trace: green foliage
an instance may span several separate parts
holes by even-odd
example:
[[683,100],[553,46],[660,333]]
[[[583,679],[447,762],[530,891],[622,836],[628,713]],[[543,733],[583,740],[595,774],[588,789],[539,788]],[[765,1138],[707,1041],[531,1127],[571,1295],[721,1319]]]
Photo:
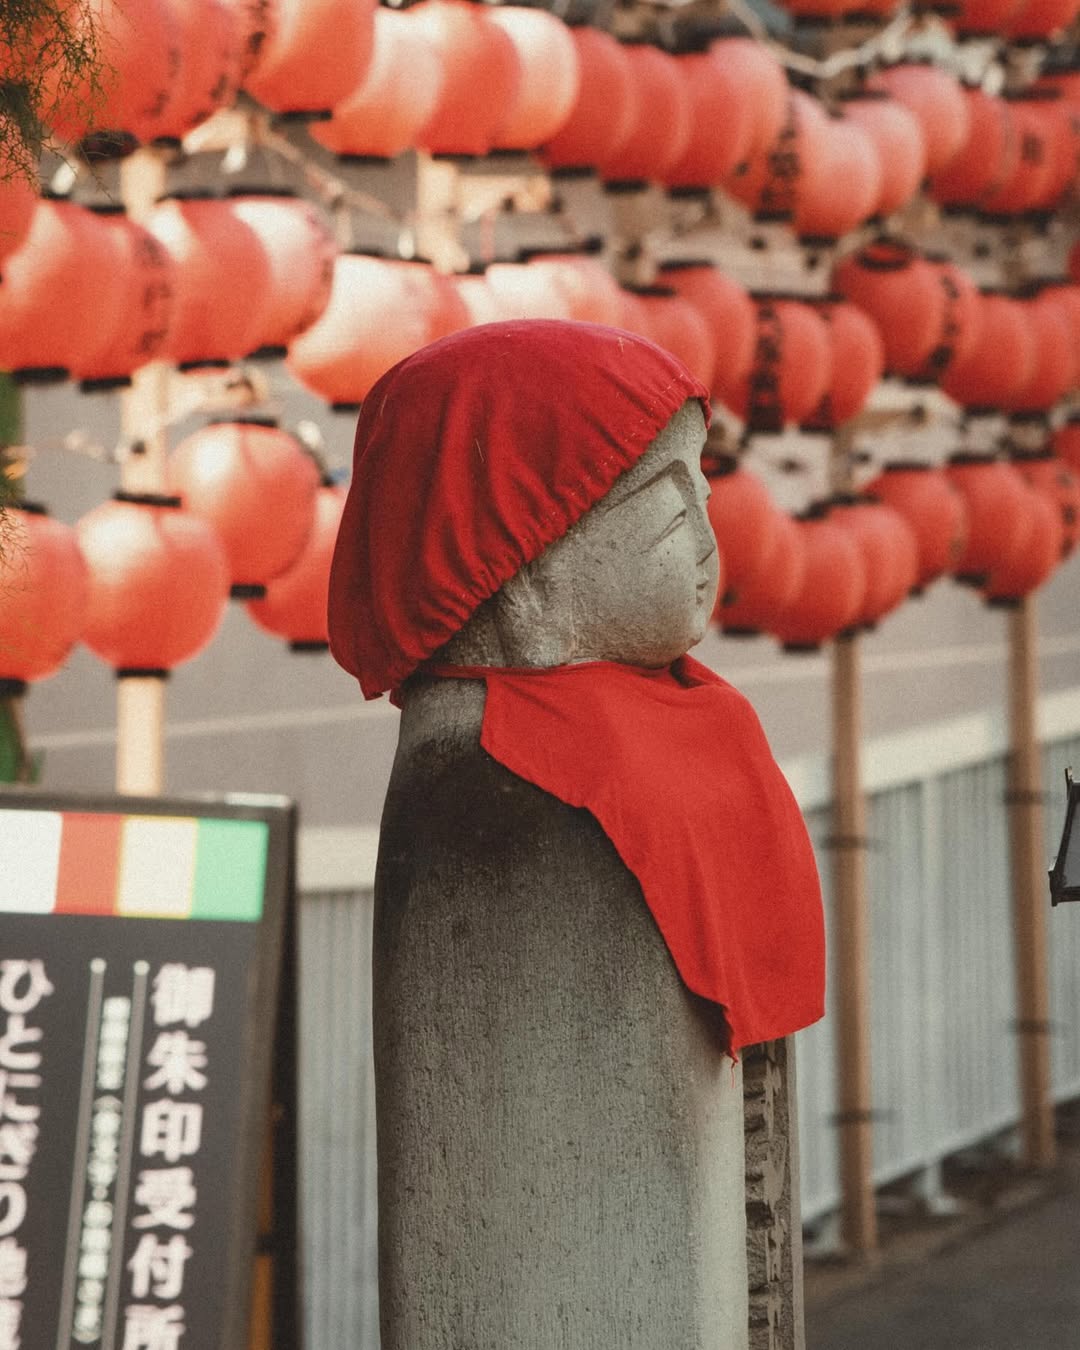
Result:
[[92,107],[101,94],[98,35],[91,0],[0,0],[0,182],[18,176],[36,182],[37,166],[42,149],[50,145],[49,124],[58,101],[75,99],[80,106]]
[[0,699],[0,783],[34,783],[40,781],[43,759],[41,752],[32,755],[27,751],[16,699]]
[[20,495],[21,464],[6,453],[8,447],[19,446],[22,438],[22,404],[21,393],[10,376],[0,372],[0,554],[2,550],[4,534],[2,520],[3,509]]

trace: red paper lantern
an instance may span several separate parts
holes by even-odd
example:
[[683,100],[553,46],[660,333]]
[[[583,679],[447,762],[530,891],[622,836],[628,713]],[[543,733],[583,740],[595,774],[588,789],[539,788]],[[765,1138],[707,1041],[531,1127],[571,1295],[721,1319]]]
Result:
[[1034,209],[1042,211],[1053,209],[1072,190],[1080,163],[1080,112],[1058,87],[1040,84],[1031,93],[1041,92],[1045,97],[1037,100],[1032,98],[1031,107],[1046,129],[1047,152],[1050,160],[1050,169],[1045,190],[1034,203]]
[[267,107],[282,113],[327,111],[346,99],[361,84],[370,62],[374,38],[373,15],[375,0],[273,0],[275,15],[274,27],[262,44],[253,70],[245,77],[244,89]]
[[681,76],[676,57],[645,43],[626,46],[636,94],[630,132],[596,166],[600,176],[609,181],[664,181],[667,172],[678,163],[689,146],[693,129],[693,113],[690,92]]
[[853,0],[783,0],[782,9],[799,18],[826,20],[835,19],[851,10],[854,6]]
[[71,373],[82,381],[83,390],[111,389],[129,383],[131,374],[142,365],[155,359],[165,346],[171,320],[175,289],[174,263],[164,248],[146,229],[129,219],[120,208],[103,209],[101,218],[112,249],[109,273],[121,304],[111,321],[102,323],[96,344],[72,360]]
[[570,316],[573,320],[618,326],[622,311],[618,284],[602,262],[588,254],[543,249],[528,251],[528,266],[550,278],[552,285],[566,297]]
[[246,608],[261,629],[287,640],[293,650],[324,650],[328,647],[327,613],[330,567],[346,494],[343,488],[323,484],[318,491],[315,501],[314,520],[310,534],[300,554],[289,568],[268,583],[263,597],[249,601]]
[[856,622],[867,583],[862,555],[852,535],[838,522],[828,506],[818,504],[798,520],[803,545],[804,567],[801,583],[789,606],[774,618],[769,629],[789,651],[815,650],[824,642],[846,631]]
[[939,325],[933,346],[919,369],[909,377],[917,383],[937,384],[954,364],[963,362],[978,344],[982,311],[981,295],[966,272],[948,259],[928,257],[923,261],[933,276],[940,294]]
[[924,367],[940,337],[943,325],[944,295],[940,281],[934,270],[917,252],[900,242],[880,241],[842,259],[833,270],[833,286],[842,294],[870,316],[877,325],[884,345],[886,371],[903,376],[917,376]]
[[967,542],[955,570],[958,579],[971,585],[982,585],[988,575],[998,569],[1009,567],[1018,551],[1023,547],[1030,521],[1029,509],[1031,493],[1018,471],[1011,465],[982,454],[956,454],[948,462],[944,470],[950,481],[964,498],[968,525]]
[[962,559],[967,539],[966,501],[941,470],[920,462],[900,461],[887,464],[882,473],[865,485],[866,493],[881,500],[902,516],[914,535],[917,551],[917,571],[910,589],[917,593],[939,577],[954,570]]
[[787,115],[789,87],[784,68],[767,45],[749,37],[727,37],[716,40],[710,47],[710,54],[736,92],[736,102],[752,111],[751,133],[745,156],[747,160],[766,154],[776,141]]
[[567,120],[576,102],[580,83],[580,70],[577,49],[566,25],[558,18],[544,10],[511,5],[497,5],[488,10],[488,17],[504,32],[514,45],[520,69],[518,86],[507,117],[500,125],[492,143],[493,147],[515,150],[531,149],[551,139]]
[[1080,414],[1073,414],[1054,432],[1051,443],[1054,453],[1075,471],[1080,471]]
[[162,116],[154,122],[152,129],[155,139],[180,139],[189,130],[205,121],[218,109],[232,104],[244,74],[244,34],[239,10],[227,0],[185,0],[172,8],[177,21],[180,60],[169,102]]
[[943,172],[967,141],[971,127],[971,112],[960,83],[951,73],[931,64],[903,63],[876,73],[867,80],[869,89],[882,89],[906,107],[918,120],[922,129],[926,155],[926,172],[931,175]]
[[744,589],[752,585],[765,566],[779,530],[779,514],[765,486],[753,472],[743,467],[733,458],[724,456],[703,464],[711,488],[706,510],[724,565],[725,579],[718,595],[717,606],[736,601],[742,596]]
[[311,326],[325,310],[330,298],[337,247],[328,225],[313,205],[304,200],[268,190],[264,193],[246,193],[231,199],[233,213],[254,231],[270,265],[267,300],[257,347],[263,355],[283,355],[290,341]]
[[716,357],[712,335],[705,319],[695,307],[669,287],[653,286],[638,291],[648,313],[648,324],[656,343],[678,358],[701,383],[708,385],[714,368]]
[[82,630],[89,582],[87,567],[72,528],[49,517],[39,505],[21,501],[8,506],[4,521],[3,554],[0,558],[0,682],[28,683],[49,677],[63,665]]
[[330,120],[312,123],[307,130],[314,140],[344,157],[391,159],[416,144],[419,133],[433,115],[441,97],[443,70],[435,46],[412,20],[411,11],[395,11],[379,5],[375,11],[373,57],[364,78],[354,91],[334,108]]
[[67,201],[43,201],[35,209],[27,239],[6,261],[0,277],[0,367],[29,379],[63,379],[69,370],[80,366],[101,346],[102,334],[114,332],[124,305],[124,293],[113,270],[116,259],[108,227],[97,215]]
[[172,196],[161,201],[148,216],[145,225],[167,250],[175,265],[175,298],[173,316],[165,349],[166,355],[183,367],[220,364],[245,357],[261,344],[267,317],[275,300],[271,291],[273,275],[269,258],[254,230],[236,212],[232,203],[207,196]]
[[417,282],[423,292],[432,296],[432,320],[429,341],[435,341],[470,326],[473,321],[451,277],[438,272],[426,261],[415,259],[397,265],[413,269],[417,276]]
[[570,319],[572,315],[569,291],[557,272],[525,263],[493,263],[486,268],[485,279],[499,306],[509,319]]
[[752,103],[743,101],[743,85],[712,50],[678,56],[678,68],[689,92],[692,122],[690,138],[682,155],[663,175],[664,184],[674,188],[706,188],[718,184],[747,158],[754,137],[755,113]]
[[981,210],[992,214],[1013,215],[1034,209],[1045,199],[1052,186],[1052,176],[1056,168],[1052,128],[1045,115],[1045,107],[1030,94],[1023,98],[1010,98],[1005,101],[1006,112],[1011,119],[1010,133],[1015,145],[1015,154],[1009,157],[1010,167],[1003,177],[981,199]]
[[877,200],[870,214],[876,216],[888,216],[908,203],[918,191],[926,173],[927,156],[924,136],[920,122],[910,110],[883,90],[867,90],[844,103],[844,117],[861,128],[872,140],[877,150],[881,179]]
[[1045,582],[1061,562],[1064,545],[1064,530],[1059,506],[1047,496],[1029,487],[1024,487],[1027,494],[1027,519],[1022,544],[1009,559],[992,569],[982,589],[989,604],[999,606],[1012,606]]
[[743,581],[732,598],[722,597],[723,603],[718,603],[713,616],[727,636],[752,636],[769,630],[771,622],[792,604],[802,584],[805,568],[804,540],[800,527],[787,513],[776,511],[770,543],[765,551],[762,563],[747,580]]
[[576,98],[563,125],[541,149],[540,156],[550,168],[591,168],[607,159],[629,138],[636,121],[638,98],[634,71],[626,48],[608,34],[590,27],[578,27],[570,31],[577,53],[580,77]]
[[274,0],[225,0],[234,11],[241,38],[241,77],[243,82],[253,72],[258,64],[264,49],[273,43],[279,24],[279,12]]
[[313,461],[294,438],[273,423],[256,420],[215,422],[183,439],[168,459],[169,488],[182,497],[185,507],[215,528],[225,550],[234,594],[247,596],[258,592],[295,562],[311,533],[319,475]]
[[651,341],[655,341],[655,334],[651,326],[649,312],[641,296],[632,288],[620,287],[619,293],[620,311],[619,321],[615,326],[644,337]]
[[84,515],[75,529],[89,569],[89,591],[81,640],[101,659],[123,673],[154,673],[169,670],[199,653],[211,640],[225,612],[229,587],[228,565],[223,547],[211,525],[181,508],[176,498],[120,494]]
[[[1080,360],[1080,288],[1065,281],[1050,281],[1042,284],[1038,292],[1039,304],[1056,310],[1064,320],[1070,333],[1070,347]],[[1074,375],[1074,388],[1076,375],[1080,374],[1080,369]]]
[[999,35],[1008,19],[1018,11],[1024,0],[959,0],[958,12],[953,22],[959,36],[995,36]]
[[941,380],[941,388],[952,399],[973,412],[988,411],[1003,406],[1030,381],[1035,368],[1035,337],[1024,306],[1012,298],[989,291],[982,293],[979,304],[980,314],[976,339],[961,358],[951,363]]
[[755,305],[743,287],[708,261],[676,260],[661,264],[657,278],[660,284],[671,288],[697,308],[709,327],[716,355],[711,379],[706,380],[714,395],[729,406],[746,378],[752,362],[756,337],[757,317]]
[[1032,371],[1027,381],[1009,396],[1001,399],[1001,407],[1013,414],[1043,414],[1055,405],[1072,387],[1076,379],[1077,355],[1072,346],[1072,335],[1069,323],[1056,304],[1040,297],[1023,303],[1034,340],[1034,358]]
[[967,137],[946,168],[931,175],[929,192],[939,203],[949,206],[980,207],[1002,189],[1016,171],[1019,163],[1019,143],[1010,106],[1005,100],[985,93],[979,88],[965,88],[962,93],[968,108],[970,123]]
[[1070,557],[1080,540],[1080,478],[1067,463],[1048,448],[1040,451],[1014,454],[1011,461],[1030,487],[1048,498],[1056,507],[1062,526],[1062,558]]
[[1077,0],[1024,0],[1017,10],[1004,21],[1003,33],[1010,39],[1032,42],[1054,37],[1068,27],[1076,17],[1078,9]]
[[828,387],[832,372],[832,354],[828,329],[823,319],[807,304],[799,300],[763,296],[756,299],[757,319],[754,350],[750,370],[731,395],[729,406],[755,431],[779,432],[786,423],[802,424],[819,405]]
[[445,300],[432,268],[349,253],[337,255],[330,302],[319,320],[291,343],[286,364],[300,383],[337,408],[357,408],[379,377],[398,362],[431,341]]
[[454,289],[464,309],[467,319],[466,326],[503,321],[509,317],[495,294],[488,285],[483,270],[476,273],[453,275],[447,278]]
[[176,79],[181,60],[181,33],[177,16],[168,0],[89,0],[86,4],[70,7],[72,40],[92,43],[98,59],[91,63],[95,73],[81,72],[73,80],[67,67],[44,54],[45,104],[53,133],[62,140],[78,141],[95,132],[99,150],[113,140],[119,145],[152,137],[175,92]]
[[[881,193],[882,169],[874,141],[862,128],[852,121],[829,119],[826,124],[824,171],[811,179],[800,198],[794,221],[797,232],[802,238],[832,241],[854,229],[875,212]],[[836,183],[844,183],[844,192],[836,192]]]
[[835,499],[837,522],[850,532],[860,551],[864,568],[866,584],[854,622],[859,627],[872,628],[906,599],[916,584],[919,570],[918,544],[914,533],[902,515],[886,504],[867,496],[848,496]]
[[0,262],[20,247],[28,235],[38,196],[31,184],[17,171],[12,171],[11,175],[0,182]]
[[861,411],[884,372],[884,347],[877,327],[868,315],[851,303],[831,298],[814,304],[815,310],[827,324],[831,350],[831,376],[825,394],[804,425],[808,430],[830,430],[848,421]]
[[815,200],[822,186],[828,160],[829,120],[820,103],[800,90],[794,89],[789,92],[784,120],[776,137],[766,152],[752,155],[744,169],[727,178],[724,188],[746,205],[761,219],[788,220],[796,215],[804,198]]
[[514,43],[501,28],[491,21],[487,7],[462,0],[424,0],[411,11],[411,17],[438,52],[443,71],[443,84],[434,113],[418,135],[418,144],[432,153],[455,155],[484,155],[490,150],[508,109],[512,108],[520,80],[520,64]]

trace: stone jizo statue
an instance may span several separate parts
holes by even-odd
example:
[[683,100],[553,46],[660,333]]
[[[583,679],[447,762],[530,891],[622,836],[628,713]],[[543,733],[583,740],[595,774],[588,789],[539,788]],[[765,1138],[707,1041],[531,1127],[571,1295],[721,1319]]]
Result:
[[638,337],[590,325],[538,322],[486,325],[437,342],[388,373],[365,402],[331,585],[331,645],[369,697],[390,689],[403,709],[399,745],[384,814],[376,886],[374,994],[382,1350],[746,1350],[748,1318],[740,1045],[786,1034],[821,1014],[821,914],[812,858],[797,809],[742,696],[684,654],[703,636],[715,599],[719,568],[699,462],[709,413],[706,393],[674,359]]

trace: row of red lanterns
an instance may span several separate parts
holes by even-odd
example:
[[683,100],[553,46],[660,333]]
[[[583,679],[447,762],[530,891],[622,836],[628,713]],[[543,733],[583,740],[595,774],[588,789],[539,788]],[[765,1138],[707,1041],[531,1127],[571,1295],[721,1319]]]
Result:
[[329,564],[344,502],[344,489],[321,481],[314,463],[292,436],[267,421],[214,423],[180,442],[168,461],[168,492],[156,496],[120,492],[85,515],[73,528],[24,503],[11,509],[13,555],[19,559],[18,569],[0,588],[0,680],[30,683],[56,672],[78,640],[121,673],[165,672],[198,654],[216,633],[230,596],[243,600],[257,625],[301,649],[325,647]]
[[957,454],[942,469],[915,462],[889,464],[860,494],[834,497],[794,517],[777,509],[759,478],[733,460],[712,466],[709,516],[724,558],[724,584],[713,617],[725,634],[770,633],[791,650],[812,649],[837,635],[871,627],[934,580],[948,574],[976,587],[991,604],[1012,604],[1042,585],[1076,546],[1080,535],[1080,478],[1049,450],[1002,461],[989,456]]
[[[927,175],[930,194],[942,203],[1006,215],[1052,208],[1073,185],[1080,146],[1073,76],[1047,74],[1034,89],[1009,100],[966,87],[941,67],[908,63],[877,72],[832,118],[814,97],[788,86],[783,68],[766,46],[748,38],[719,38],[698,51],[675,55],[651,45],[621,43],[596,28],[570,28],[547,11],[458,0],[427,0],[403,12],[375,8],[369,0],[281,0],[255,7],[234,0],[141,0],[137,24],[126,0],[99,0],[101,29],[116,81],[92,123],[143,140],[180,134],[193,106],[204,116],[235,94],[252,41],[258,50],[244,87],[283,113],[335,109],[329,121],[311,127],[314,138],[342,155],[390,157],[414,145],[438,154],[477,155],[504,149],[536,151],[552,169],[589,167],[608,180],[653,180],[672,188],[723,187],[761,215],[789,218],[802,235],[835,239],[869,219],[892,213],[913,197]],[[62,108],[53,119],[59,134],[78,139],[94,128]],[[68,99],[94,108],[89,89]],[[177,99],[189,112],[169,118]]]
[[[116,384],[151,358],[193,367],[289,347],[289,366],[300,381],[334,405],[357,405],[386,368],[426,343],[471,323],[519,317],[573,318],[625,327],[675,351],[730,409],[761,431],[793,423],[826,430],[856,416],[882,373],[937,384],[964,408],[1044,412],[1080,382],[1080,286],[1057,280],[1026,299],[979,291],[961,267],[884,238],[841,259],[832,275],[837,299],[750,295],[708,261],[663,264],[652,288],[621,289],[596,257],[540,252],[524,263],[492,264],[482,276],[443,276],[426,264],[338,253],[328,229],[311,204],[295,198],[251,195],[229,200],[170,198],[159,203],[142,226],[116,211],[96,212],[65,201],[42,201],[35,209],[27,239],[7,260],[0,281],[0,367],[29,374],[70,374],[96,385]],[[238,284],[250,303],[233,303]]]
[[[245,601],[258,625],[302,648],[325,646],[329,566],[344,499],[343,489],[321,482],[313,462],[290,435],[265,420],[212,424],[182,441],[168,460],[168,496],[120,494],[89,512],[73,530],[26,506],[12,512],[21,573],[0,591],[0,681],[31,682],[55,672],[78,639],[122,674],[163,673],[195,655],[213,638],[230,594]],[[919,464],[890,465],[858,496],[833,498],[795,519],[776,509],[759,478],[734,461],[710,463],[709,516],[722,551],[724,584],[714,617],[726,633],[770,632],[790,648],[814,647],[839,633],[875,625],[907,597],[948,572],[978,587],[991,602],[1013,602],[1042,584],[1076,545],[1080,528],[1080,483],[1064,461],[1048,451],[1003,462],[989,456],[957,455],[942,470]]]
[[65,200],[42,200],[34,208],[24,240],[5,260],[0,279],[0,368],[35,377],[70,375],[98,387],[121,383],[146,361],[163,358],[183,366],[232,361],[259,351],[282,353],[289,342],[318,318],[329,299],[336,247],[328,227],[310,202],[276,193],[248,193],[227,200],[173,196],[160,201],[140,225],[115,208],[87,208]]
[[476,274],[445,276],[426,264],[352,253],[338,256],[329,304],[321,318],[290,345],[287,365],[300,382],[336,407],[356,407],[385,370],[421,346],[468,324],[519,318],[573,319],[607,324],[638,332],[672,351],[710,388],[714,396],[756,431],[778,431],[789,424],[826,432],[858,415],[883,373],[939,386],[965,409],[1045,413],[1080,382],[1080,286],[1064,281],[1044,285],[1027,299],[980,291],[956,263],[923,255],[903,242],[882,240],[843,258],[833,272],[834,294],[818,298],[752,294],[709,261],[679,260],[660,265],[653,286],[620,287],[599,259],[582,253],[536,250],[525,261],[493,264]]
[[[957,4],[950,1],[937,6],[927,6],[932,10],[937,8],[942,19],[958,38],[994,36],[1008,41],[1027,42],[1050,39],[1062,33],[1075,19],[1080,6],[1076,0],[960,0]],[[896,14],[902,0],[782,0],[782,7],[796,17],[827,20],[850,16],[886,18]]]
[[845,257],[833,271],[833,286],[874,319],[883,342],[885,372],[914,382],[939,384],[947,395],[968,410],[989,410],[1016,413],[1044,413],[1080,383],[1080,287],[1062,278],[1035,286],[1023,298],[977,288],[962,268],[947,260],[923,255],[903,242],[883,240]]

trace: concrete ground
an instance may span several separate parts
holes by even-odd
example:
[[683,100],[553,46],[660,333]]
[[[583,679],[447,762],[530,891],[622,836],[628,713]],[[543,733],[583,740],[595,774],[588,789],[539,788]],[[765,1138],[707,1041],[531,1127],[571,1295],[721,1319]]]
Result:
[[1060,1160],[1051,1174],[1039,1177],[1005,1165],[953,1170],[950,1189],[963,1197],[963,1213],[947,1220],[926,1218],[886,1223],[881,1259],[873,1269],[810,1260],[807,1266],[807,1350],[1080,1350],[1080,1118],[1073,1112],[1060,1121]]

